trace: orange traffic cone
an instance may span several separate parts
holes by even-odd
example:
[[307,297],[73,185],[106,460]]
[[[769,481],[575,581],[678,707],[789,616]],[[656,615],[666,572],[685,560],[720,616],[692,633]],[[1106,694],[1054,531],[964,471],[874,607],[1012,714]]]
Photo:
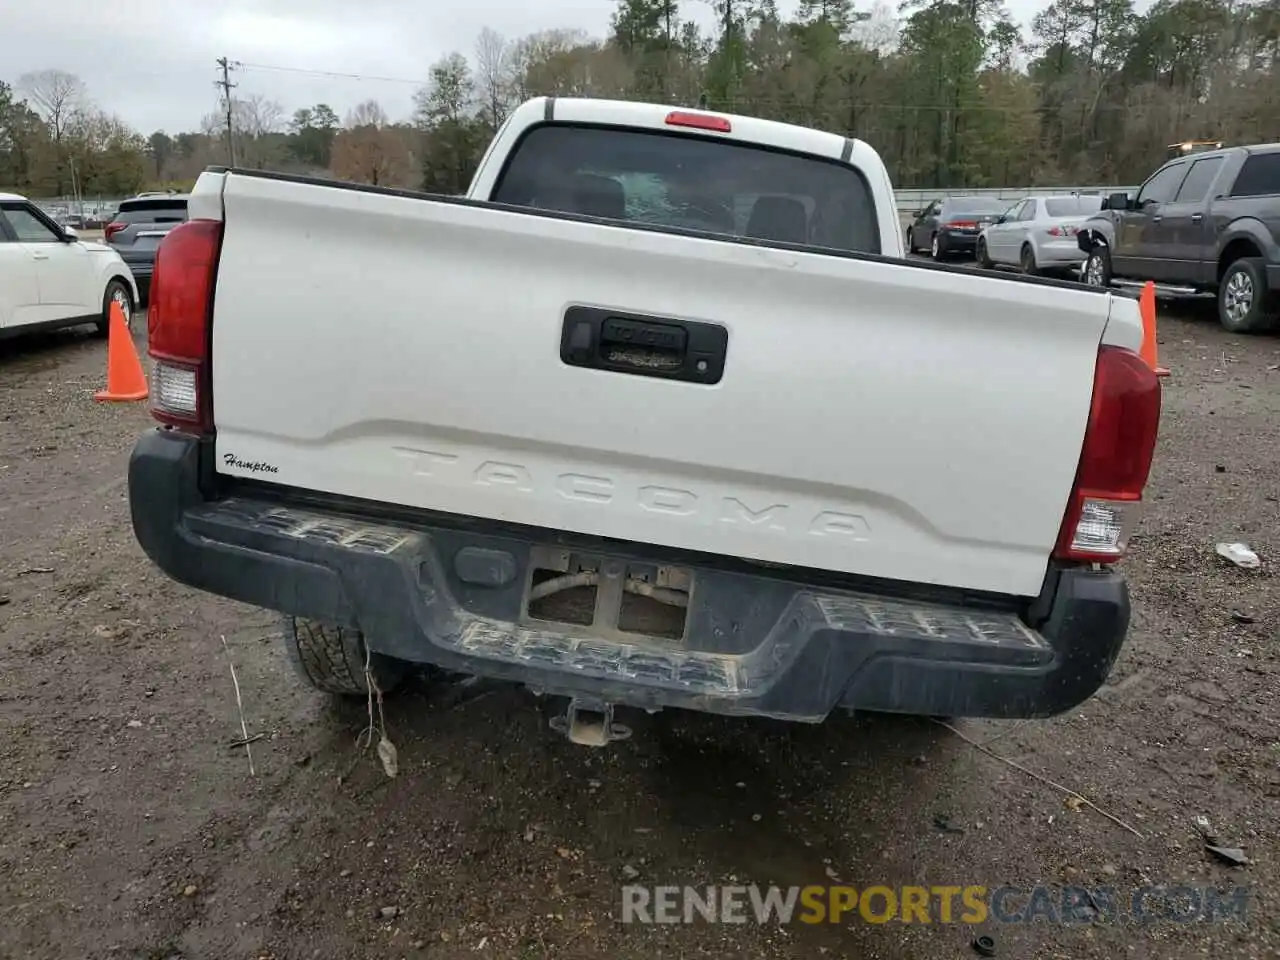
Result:
[[1140,353],[1143,360],[1151,367],[1158,377],[1169,376],[1170,371],[1160,366],[1158,360],[1155,284],[1149,280],[1143,287],[1139,303],[1143,326],[1143,340]]
[[113,301],[110,306],[107,373],[107,389],[95,393],[95,401],[132,401],[146,399],[149,394],[146,378],[120,305]]

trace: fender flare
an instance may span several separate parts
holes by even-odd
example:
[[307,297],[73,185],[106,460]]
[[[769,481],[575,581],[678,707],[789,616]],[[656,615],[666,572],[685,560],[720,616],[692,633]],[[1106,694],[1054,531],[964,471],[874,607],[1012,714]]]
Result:
[[1099,246],[1112,246],[1112,240],[1110,224],[1095,223],[1083,224],[1077,235],[1077,243],[1082,252],[1086,255]]
[[1259,219],[1245,216],[1231,222],[1218,238],[1215,261],[1220,263],[1224,253],[1231,244],[1240,240],[1248,240],[1261,251],[1262,255],[1270,260],[1280,261],[1280,247],[1266,226]]

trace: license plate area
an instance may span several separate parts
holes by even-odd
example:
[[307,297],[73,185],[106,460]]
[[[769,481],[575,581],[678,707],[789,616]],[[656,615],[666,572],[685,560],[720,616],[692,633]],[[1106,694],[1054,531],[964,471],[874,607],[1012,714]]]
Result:
[[687,630],[687,613],[694,585],[694,573],[687,569],[549,547],[537,547],[532,550],[523,608],[526,623],[554,624],[580,634],[586,632],[603,639],[632,643],[652,642],[665,646],[683,646]]

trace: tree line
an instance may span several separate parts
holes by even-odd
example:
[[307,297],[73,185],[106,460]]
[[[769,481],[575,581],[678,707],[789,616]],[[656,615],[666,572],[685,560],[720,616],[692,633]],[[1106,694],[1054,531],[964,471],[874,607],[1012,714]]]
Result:
[[651,100],[779,119],[862,138],[881,152],[898,186],[940,188],[1138,182],[1164,159],[1168,144],[1192,138],[1248,143],[1280,140],[1280,0],[1160,0],[1140,15],[1131,0],[1052,0],[1024,32],[997,0],[908,0],[896,11],[880,2],[863,11],[850,0],[801,0],[794,17],[782,17],[774,0],[712,0],[715,28],[702,30],[677,0],[619,0],[606,38],[556,28],[513,40],[485,28],[469,55],[452,52],[429,67],[411,116],[393,121],[376,101],[364,102],[342,117],[323,102],[288,113],[280,103],[257,93],[233,99],[231,137],[225,131],[225,103],[192,132],[143,136],[94,106],[77,77],[55,69],[25,76],[12,87],[0,81],[0,185],[39,196],[71,193],[121,195],[145,186],[188,184],[206,165],[227,162],[232,148],[241,166],[324,174],[361,182],[450,193],[464,191],[488,139],[516,104],[534,95],[585,96]]

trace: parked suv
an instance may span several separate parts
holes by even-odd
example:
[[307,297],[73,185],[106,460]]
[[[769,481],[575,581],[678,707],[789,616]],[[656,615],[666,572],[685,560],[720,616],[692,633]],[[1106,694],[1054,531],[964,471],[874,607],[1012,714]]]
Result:
[[104,228],[104,240],[118,252],[131,270],[143,302],[149,301],[149,293],[156,252],[161,240],[173,227],[186,221],[188,196],[184,194],[147,193],[139,195],[122,202],[112,219]]
[[1076,241],[1087,257],[1082,273],[1085,282],[1093,286],[1134,285],[1153,280],[1164,293],[1215,293],[1221,325],[1234,333],[1256,333],[1274,329],[1280,321],[1280,143],[1202,152],[1166,163],[1147,179],[1135,196],[1111,194],[1100,213],[1080,225]]

